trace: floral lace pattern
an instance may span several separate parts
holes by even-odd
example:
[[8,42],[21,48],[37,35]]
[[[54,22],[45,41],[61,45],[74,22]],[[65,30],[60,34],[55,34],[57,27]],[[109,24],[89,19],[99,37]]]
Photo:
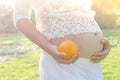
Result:
[[94,17],[95,14],[94,11],[91,10],[84,7],[84,8],[80,6],[76,5],[76,7],[72,1],[71,2],[67,2],[67,1],[63,3],[62,0],[58,2],[54,2],[54,1],[43,7],[37,17],[37,25],[40,25],[37,27],[40,32],[41,32],[49,39],[53,38],[57,38],[64,37],[66,35],[73,34],[77,34],[87,32],[101,32],[101,30],[95,20]]

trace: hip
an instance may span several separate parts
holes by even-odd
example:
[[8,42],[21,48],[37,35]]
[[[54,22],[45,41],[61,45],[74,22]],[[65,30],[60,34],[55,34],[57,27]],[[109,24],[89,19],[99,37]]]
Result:
[[[60,64],[55,61],[52,57],[53,56],[48,55],[50,54],[44,51],[43,52],[41,58],[40,64],[40,68],[45,72],[40,72],[43,73],[47,72],[48,74],[49,72],[50,77],[54,76],[51,74],[51,71],[53,71],[57,74],[55,75],[60,77],[60,75],[62,75],[68,79],[64,79],[67,80],[70,78],[70,80],[80,80],[78,79],[87,80],[102,80],[103,75],[102,72],[102,68],[100,63],[92,63],[89,58],[84,58],[82,57],[78,58],[78,59],[75,63],[71,64],[67,65],[69,64]],[[70,75],[71,77],[71,78],[67,76]],[[80,78],[82,77],[85,79]]]

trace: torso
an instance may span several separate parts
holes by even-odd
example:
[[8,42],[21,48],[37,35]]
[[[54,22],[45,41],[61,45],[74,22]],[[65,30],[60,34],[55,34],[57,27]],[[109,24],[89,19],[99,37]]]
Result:
[[102,37],[103,39],[103,34],[100,32],[96,33],[92,33],[91,32],[87,33],[82,33],[75,35],[68,35],[62,38],[57,38],[49,40],[54,44],[58,46],[59,46],[60,43],[65,40],[68,39],[72,40],[76,42],[79,48],[80,54],[81,57],[85,57],[90,58],[95,52],[102,51],[103,47],[103,46],[100,41],[101,41]]
[[[103,47],[100,41],[103,37],[103,35],[101,29],[100,30],[99,26],[94,19],[94,15],[95,15],[94,11],[92,11],[90,7],[91,7],[91,1],[93,0],[75,0],[77,1],[71,0],[50,0],[50,2],[45,4],[39,11],[38,9],[37,22],[37,26],[38,30],[44,34],[51,42],[52,43],[58,46],[63,41],[67,39],[70,39],[74,41],[78,44],[79,50],[81,54],[81,57],[91,57],[91,55],[98,51],[100,51],[104,48]],[[95,33],[97,34],[94,34]]]

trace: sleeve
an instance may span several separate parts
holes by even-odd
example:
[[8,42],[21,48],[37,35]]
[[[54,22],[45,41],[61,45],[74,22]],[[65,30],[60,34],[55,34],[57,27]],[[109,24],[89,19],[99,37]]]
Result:
[[13,9],[13,19],[14,25],[16,28],[16,24],[19,19],[25,18],[30,19],[33,5],[33,1],[31,0],[16,0],[16,3],[14,8]]

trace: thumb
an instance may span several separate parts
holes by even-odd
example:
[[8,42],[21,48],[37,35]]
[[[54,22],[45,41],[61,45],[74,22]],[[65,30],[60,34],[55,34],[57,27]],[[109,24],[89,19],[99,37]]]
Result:
[[65,57],[66,55],[66,53],[62,52],[61,52],[58,54],[62,57]]
[[66,53],[57,51],[57,56],[63,58],[66,56]]
[[103,43],[103,49],[102,53],[109,53],[109,52],[111,48],[110,44],[107,40],[103,39],[104,40],[101,40],[102,45]]
[[101,42],[102,43],[104,47],[108,47],[109,46],[109,42],[105,39],[102,39]]
[[80,57],[81,56],[79,51],[78,53],[78,57]]

